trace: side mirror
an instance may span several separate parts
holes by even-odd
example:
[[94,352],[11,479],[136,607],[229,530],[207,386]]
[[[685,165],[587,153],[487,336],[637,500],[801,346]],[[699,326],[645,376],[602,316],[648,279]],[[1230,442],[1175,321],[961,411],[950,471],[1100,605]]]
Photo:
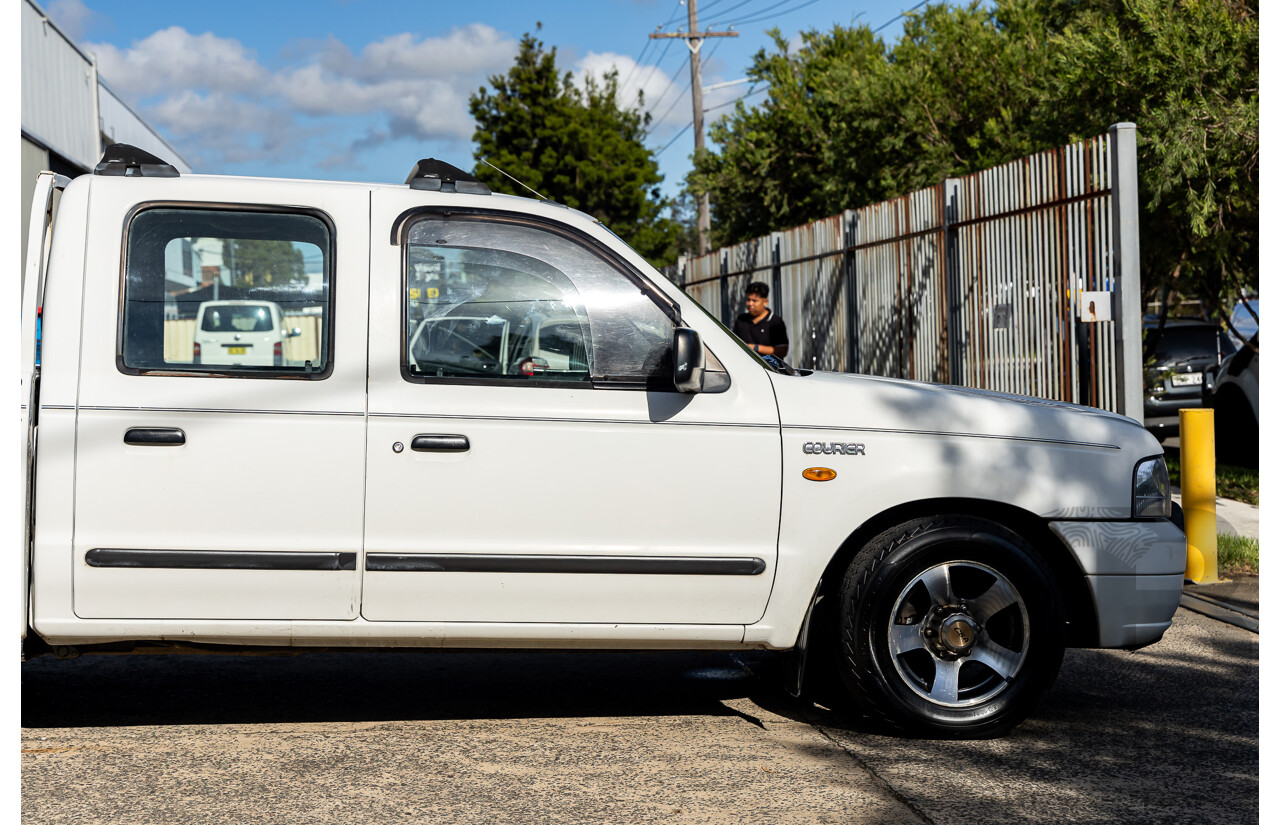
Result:
[[299,327],[294,327],[286,332],[285,337],[297,337],[301,336],[302,332]]
[[702,392],[705,366],[705,352],[699,335],[695,330],[684,327],[677,327],[674,331],[673,356],[674,366],[674,384],[678,391],[688,393]]

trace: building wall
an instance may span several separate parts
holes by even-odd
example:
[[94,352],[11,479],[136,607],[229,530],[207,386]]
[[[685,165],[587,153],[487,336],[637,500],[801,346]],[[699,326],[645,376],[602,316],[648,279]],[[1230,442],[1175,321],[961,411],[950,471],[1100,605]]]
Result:
[[25,268],[31,201],[38,173],[46,169],[71,177],[89,172],[97,164],[106,145],[116,142],[130,143],[168,161],[184,174],[192,172],[190,165],[159,134],[121,100],[98,76],[94,58],[61,32],[34,0],[21,0],[21,156],[22,274]]
[[193,171],[189,164],[147,123],[122,101],[105,81],[110,79],[99,78],[98,100],[103,146],[113,143],[126,143],[147,151],[169,162],[182,174],[188,174]]
[[87,170],[96,162],[101,153],[96,124],[96,75],[91,59],[60,32],[30,0],[22,3],[21,43],[22,49],[21,109],[22,131],[32,140]]

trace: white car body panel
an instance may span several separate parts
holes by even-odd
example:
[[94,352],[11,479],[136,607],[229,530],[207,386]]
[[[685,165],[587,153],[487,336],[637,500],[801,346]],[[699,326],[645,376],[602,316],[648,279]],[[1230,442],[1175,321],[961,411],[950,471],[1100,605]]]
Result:
[[[376,571],[366,572],[362,615],[376,621],[488,621],[638,623],[749,623],[761,617],[772,585],[778,520],[777,482],[780,476],[777,412],[767,375],[755,368],[723,393],[687,395],[633,390],[410,383],[400,373],[401,248],[376,237],[371,255],[371,305],[379,315],[370,325],[368,490],[365,545],[368,553],[419,554],[567,555],[762,559],[765,571],[752,576]],[[422,192],[389,190],[374,192],[373,225],[390,227],[402,213],[429,200]],[[420,434],[461,434],[471,442],[465,454],[414,453],[407,447]],[[451,204],[450,194],[433,198]]]
[[[519,198],[424,192],[396,186],[193,176],[178,178],[80,178],[63,195],[47,295],[31,627],[51,645],[154,639],[256,645],[562,647],[793,647],[823,572],[847,538],[881,514],[941,501],[958,508],[966,501],[1014,510],[1057,531],[1057,544],[1039,549],[1068,558],[1095,597],[1102,645],[1137,645],[1158,638],[1175,606],[1186,545],[1166,522],[1131,520],[1133,467],[1162,450],[1137,422],[1087,408],[865,376],[772,374],[715,321],[613,235],[580,212]],[[732,378],[727,392],[684,395],[670,392],[409,382],[401,374],[401,247],[389,238],[393,222],[407,209],[427,205],[519,212],[572,227],[629,262],[671,300]],[[124,374],[116,366],[122,227],[139,203],[280,204],[324,211],[335,225],[333,373],[318,381]],[[365,571],[369,553],[403,555],[575,556],[715,559],[759,557],[765,570],[752,576]],[[355,569],[294,571],[93,568],[84,561],[87,550],[102,547],[355,554]],[[121,442],[125,428],[181,427],[188,444],[175,448],[132,447]],[[457,454],[414,452],[408,445],[420,434],[465,434],[471,449]],[[252,497],[239,496],[246,455],[257,457]],[[863,445],[849,454],[805,452],[808,443]],[[808,482],[800,472],[815,465],[837,470],[832,482]]]
[[[368,199],[353,191],[315,191],[305,205],[323,211],[343,228],[343,243],[336,246],[335,290],[342,295],[342,311],[335,314],[334,337],[342,352],[328,378],[313,381],[125,374],[115,365],[124,220],[140,202],[187,202],[292,204],[297,189],[286,181],[246,188],[220,178],[149,179],[143,197],[131,178],[93,178],[91,198],[92,217],[85,240],[84,314],[79,391],[76,445],[74,614],[89,617],[273,618],[297,609],[291,618],[353,618],[358,612],[359,572],[274,571],[251,589],[230,585],[248,571],[104,569],[87,566],[84,554],[95,548],[158,550],[256,550],[360,553],[362,545]],[[133,427],[181,428],[188,442],[179,447],[136,447],[123,444],[124,431]],[[263,592],[274,592],[281,606],[263,605]]]

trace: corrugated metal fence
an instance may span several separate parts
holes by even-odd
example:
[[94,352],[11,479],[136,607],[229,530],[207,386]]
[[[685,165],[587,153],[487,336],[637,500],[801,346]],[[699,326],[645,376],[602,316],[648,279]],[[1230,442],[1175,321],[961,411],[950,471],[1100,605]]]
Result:
[[[1122,327],[1140,335],[1137,278],[1136,191],[1117,198],[1120,186],[1136,187],[1136,146],[1132,125],[1122,124],[1100,136],[876,204],[681,261],[665,273],[728,326],[743,309],[747,285],[755,280],[770,284],[770,304],[786,321],[792,344],[787,360],[797,366],[950,383],[1086,404],[1141,417],[1140,397],[1124,391],[1141,385],[1133,356],[1124,370],[1117,345]],[[1089,300],[1101,322],[1084,321]],[[1122,257],[1128,270],[1122,292],[1119,274]]]

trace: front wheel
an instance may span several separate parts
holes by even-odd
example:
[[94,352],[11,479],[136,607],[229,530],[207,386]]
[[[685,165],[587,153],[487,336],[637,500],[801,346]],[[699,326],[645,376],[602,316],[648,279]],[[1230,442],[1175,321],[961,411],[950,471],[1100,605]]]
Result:
[[1051,573],[1022,538],[1000,525],[976,518],[953,516],[914,520],[882,534],[868,544],[850,563],[840,593],[841,677],[859,703],[873,717],[914,733],[949,738],[976,738],[1002,735],[1024,718],[1056,677],[1063,655],[1065,631],[1061,601]]

